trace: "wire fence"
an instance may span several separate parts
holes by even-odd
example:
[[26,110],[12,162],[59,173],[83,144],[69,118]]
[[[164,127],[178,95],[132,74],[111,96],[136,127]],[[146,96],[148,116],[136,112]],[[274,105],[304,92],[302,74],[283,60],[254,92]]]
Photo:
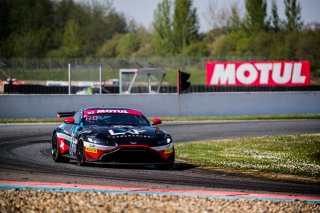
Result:
[[[119,69],[130,68],[163,68],[167,71],[175,71],[179,68],[187,71],[190,70],[196,71],[204,74],[206,62],[211,61],[239,61],[260,60],[256,57],[248,57],[244,58],[234,57],[205,57],[201,58],[183,57],[184,58],[174,57],[165,58],[159,57],[149,57],[151,58],[128,59],[97,59],[95,58],[87,59],[21,59],[17,58],[13,59],[0,59],[0,68],[2,71],[0,74],[0,79],[4,80],[10,76],[20,80],[46,81],[55,80],[59,80],[64,81],[68,80],[68,63],[75,65],[97,65],[97,66],[102,65],[105,78],[117,78],[119,75]],[[82,78],[86,80],[95,79],[95,75],[90,73],[90,69],[82,69],[83,76]]]
[[[95,58],[59,59],[27,59],[23,58],[7,59],[0,59],[0,81],[2,81],[2,86],[9,79],[15,78],[15,85],[3,87],[1,93],[65,93],[65,84],[56,85],[51,82],[68,82],[68,63],[72,64],[73,67],[71,76],[72,82],[79,82],[83,81],[90,82],[99,82],[99,74],[98,67],[102,65],[102,81],[107,82],[112,82],[106,86],[104,93],[118,93],[119,89],[117,84],[112,81],[119,78],[119,69],[150,68],[162,68],[166,70],[166,74],[163,85],[160,92],[176,92],[177,75],[176,71],[180,69],[191,74],[190,78],[191,86],[187,92],[217,92],[240,91],[319,91],[318,80],[311,74],[311,82],[317,86],[301,87],[229,87],[206,86],[206,62],[243,61],[254,61],[265,60],[260,57],[199,57],[195,58],[191,57],[148,57],[150,58],[128,59],[120,59],[116,58],[112,59]],[[73,84],[72,91],[75,93],[85,88],[85,85]],[[143,92],[144,88],[135,87],[132,92]],[[20,81],[24,83],[24,89],[21,87],[17,90]],[[58,86],[55,90],[53,86]],[[50,86],[53,88],[44,88]]]

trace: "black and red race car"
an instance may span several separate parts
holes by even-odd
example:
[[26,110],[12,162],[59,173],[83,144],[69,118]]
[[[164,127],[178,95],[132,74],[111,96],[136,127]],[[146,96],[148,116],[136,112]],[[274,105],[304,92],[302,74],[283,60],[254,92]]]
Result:
[[160,169],[168,169],[172,167],[175,159],[174,144],[171,135],[167,132],[159,128],[157,125],[162,123],[161,119],[155,118],[151,124],[142,113],[136,110],[125,108],[86,108],[76,112],[58,112],[58,117],[64,117],[64,123],[59,126],[53,131],[52,138],[52,155],[55,162],[68,162],[72,159],[76,160],[77,164],[81,166],[89,162],[125,164],[153,164]]

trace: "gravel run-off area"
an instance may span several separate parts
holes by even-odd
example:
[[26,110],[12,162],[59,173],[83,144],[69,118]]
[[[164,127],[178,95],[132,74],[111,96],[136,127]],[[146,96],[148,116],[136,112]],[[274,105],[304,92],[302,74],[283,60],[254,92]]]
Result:
[[194,212],[278,212],[320,212],[320,204],[303,202],[279,202],[255,200],[235,199],[219,199],[199,197],[185,196],[148,195],[144,194],[115,194],[96,192],[64,192],[50,191],[28,190],[0,190],[0,212]]

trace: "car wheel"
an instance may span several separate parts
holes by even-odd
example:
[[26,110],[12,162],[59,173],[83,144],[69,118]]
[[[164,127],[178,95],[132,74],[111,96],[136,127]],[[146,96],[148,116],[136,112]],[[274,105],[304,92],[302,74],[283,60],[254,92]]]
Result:
[[85,153],[84,149],[83,140],[84,139],[80,138],[79,139],[77,147],[76,155],[77,165],[82,166],[86,165],[85,164]]
[[156,167],[156,169],[165,170],[171,169],[174,165],[175,157],[175,153],[173,150],[173,154],[163,163],[165,164],[161,164],[155,165]]
[[71,159],[61,156],[60,150],[57,137],[56,132],[52,138],[52,156],[54,161],[57,162],[61,162],[68,163],[70,160]]

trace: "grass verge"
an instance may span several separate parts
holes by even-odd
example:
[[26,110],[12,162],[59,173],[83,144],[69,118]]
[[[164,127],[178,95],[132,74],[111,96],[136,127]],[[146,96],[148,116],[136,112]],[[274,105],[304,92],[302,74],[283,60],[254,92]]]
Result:
[[58,120],[57,118],[43,118],[39,119],[35,118],[28,118],[24,119],[0,119],[0,123],[50,123],[59,122],[63,122],[63,119]]
[[251,138],[231,139],[211,141],[194,142],[188,143],[178,143],[175,145],[176,149],[177,158],[202,167],[225,171],[245,173],[251,175],[255,175],[274,178],[275,177],[282,179],[293,179],[297,180],[296,177],[306,178],[306,180],[320,182],[320,135],[296,135],[292,136],[278,136],[274,137],[268,136]]
[[270,115],[250,116],[216,116],[196,117],[162,117],[163,121],[210,121],[229,120],[273,120],[302,119],[320,119],[320,114],[306,114],[304,115]]
[[[178,121],[176,122],[182,121],[180,122],[187,121],[209,121],[230,120],[275,120],[306,119],[320,119],[320,114],[309,114],[307,115],[282,115],[260,116],[218,116],[196,117],[162,117],[160,118],[164,121]],[[64,120],[62,119],[58,120],[57,118],[48,118],[40,119],[29,118],[25,119],[0,119],[0,123],[44,123],[57,122],[61,122]],[[153,118],[149,118],[150,122]]]

